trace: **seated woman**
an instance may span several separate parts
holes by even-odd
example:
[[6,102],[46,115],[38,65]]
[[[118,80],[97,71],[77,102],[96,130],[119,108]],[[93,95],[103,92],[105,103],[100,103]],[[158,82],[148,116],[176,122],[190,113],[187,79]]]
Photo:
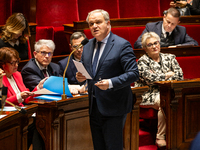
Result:
[[[24,106],[23,105],[23,103],[28,103],[33,97],[34,93],[29,91],[25,86],[22,79],[21,73],[17,71],[18,67],[19,60],[20,60],[18,52],[14,49],[13,48],[3,47],[4,48],[0,48],[0,59],[1,65],[5,73],[5,76],[3,76],[3,85],[7,87],[8,87],[7,97],[7,101],[9,101],[16,105]],[[43,84],[46,79],[47,78],[45,78],[37,85],[33,91],[37,91],[37,89],[39,89],[43,88]]]
[[[3,79],[3,85],[7,87],[8,87],[7,95],[7,99],[6,100],[11,102],[16,105],[22,106],[32,100],[33,98],[34,93],[29,91],[25,86],[22,79],[21,73],[17,71],[20,58],[19,59],[19,54],[15,49],[7,47],[2,47],[4,48],[0,48],[0,63],[2,68],[5,73],[5,76],[2,71]],[[33,145],[33,149],[36,150],[43,150],[44,148],[44,143],[35,126],[35,118],[33,123],[28,127],[28,149],[32,142]],[[44,79],[40,81],[38,85],[35,87],[33,91],[36,91],[43,88],[43,84],[47,78],[44,78]]]
[[139,77],[140,75],[139,81],[135,82],[135,87],[138,87],[147,85],[149,86],[149,90],[142,95],[142,102],[139,106],[146,108],[153,108],[157,110],[158,110],[158,127],[156,139],[156,144],[160,147],[166,146],[165,136],[166,130],[166,124],[165,119],[161,110],[160,103],[160,98],[159,87],[153,83],[156,81],[179,80],[183,80],[183,73],[175,57],[175,55],[171,54],[166,54],[160,53],[160,38],[156,33],[152,32],[146,32],[142,37],[142,47],[145,51],[147,53],[143,55],[138,61]]
[[6,24],[3,26],[0,41],[0,48],[5,47],[11,47],[18,51],[20,59],[22,60],[29,59],[30,56],[28,56],[28,45],[27,41],[30,35],[30,32],[28,23],[26,19],[22,13],[15,13],[9,17],[6,21]]

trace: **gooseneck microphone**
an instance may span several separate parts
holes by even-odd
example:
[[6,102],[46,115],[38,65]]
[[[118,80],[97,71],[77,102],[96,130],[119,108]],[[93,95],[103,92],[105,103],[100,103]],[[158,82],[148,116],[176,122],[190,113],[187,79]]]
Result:
[[7,98],[7,90],[8,88],[3,86],[2,88],[2,92],[1,105],[2,105],[0,115],[2,113],[5,103],[7,103],[16,108],[20,113],[25,114],[27,111],[24,109],[16,105],[15,105],[12,103],[6,100]]
[[66,71],[68,67],[71,55],[77,50],[79,49],[88,43],[89,41],[86,37],[75,49],[71,52],[68,58],[68,61],[63,74],[63,89],[62,100],[67,98],[67,95],[65,93],[65,77]]

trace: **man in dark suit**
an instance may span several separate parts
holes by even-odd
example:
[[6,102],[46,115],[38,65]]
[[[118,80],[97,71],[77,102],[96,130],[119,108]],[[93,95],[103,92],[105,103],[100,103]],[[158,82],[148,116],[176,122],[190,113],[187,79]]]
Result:
[[[102,10],[94,10],[88,14],[87,21],[92,34],[94,38],[90,40],[88,44],[85,45],[83,49],[82,60],[84,66],[93,79],[88,79],[89,106],[90,122],[91,131],[93,140],[94,150],[123,150],[123,129],[127,114],[132,110],[133,106],[133,98],[131,89],[130,84],[135,81],[138,80],[139,76],[136,60],[133,50],[130,43],[124,39],[116,35],[111,32],[111,28],[109,15],[106,11]],[[76,76],[79,83],[87,79],[79,72],[77,72]]]
[[23,81],[27,88],[28,88],[32,91],[35,87],[43,78],[51,76],[59,76],[59,65],[56,64],[51,62],[55,46],[54,42],[51,40],[47,40],[43,39],[36,42],[34,46],[35,50],[33,53],[35,58],[30,59],[28,63],[22,68],[21,72],[23,79]]
[[[77,70],[74,64],[73,60],[80,61],[81,61],[82,51],[83,53],[83,47],[80,48],[73,53],[71,58],[70,59],[68,67],[66,71],[65,77],[68,79],[68,83],[71,84],[81,84],[77,81],[76,77],[76,74]],[[85,34],[81,32],[75,32],[71,35],[70,39],[70,43],[69,45],[70,47],[72,52],[86,37]],[[58,64],[60,67],[60,72],[59,72],[62,77],[64,72],[64,71],[67,64],[68,60],[69,57],[67,57],[63,59],[58,62]]]
[[147,23],[146,27],[143,32],[138,38],[136,42],[134,43],[134,47],[135,49],[142,48],[141,45],[142,45],[141,42],[142,35],[147,32],[154,32],[158,34],[160,36],[161,40],[160,45],[161,43],[161,47],[166,47],[174,45],[191,45],[198,46],[198,42],[196,41],[192,38],[186,33],[186,28],[178,25],[180,22],[180,12],[176,9],[172,7],[167,10],[166,14],[164,14],[163,21],[160,21],[151,23]]

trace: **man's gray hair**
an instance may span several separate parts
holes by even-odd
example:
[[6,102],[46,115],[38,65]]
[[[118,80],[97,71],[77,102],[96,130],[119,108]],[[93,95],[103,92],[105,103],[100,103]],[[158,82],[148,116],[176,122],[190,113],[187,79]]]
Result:
[[88,15],[86,19],[87,23],[89,23],[89,18],[91,14],[98,12],[102,13],[103,16],[107,24],[108,21],[110,21],[109,13],[106,11],[101,9],[97,9],[95,10],[94,10],[88,13]]
[[54,53],[55,48],[55,44],[52,40],[42,39],[38,41],[37,41],[34,46],[36,52],[39,52],[41,48],[45,45],[46,46],[52,50]]

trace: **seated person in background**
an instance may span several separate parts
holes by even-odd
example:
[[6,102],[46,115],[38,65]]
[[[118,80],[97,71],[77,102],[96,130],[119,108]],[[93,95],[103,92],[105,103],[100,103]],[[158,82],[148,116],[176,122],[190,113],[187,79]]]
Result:
[[[17,105],[23,106],[23,103],[27,103],[34,98],[32,97],[34,94],[34,93],[29,91],[25,86],[23,82],[21,74],[17,71],[18,67],[19,60],[20,60],[18,52],[14,49],[12,48],[4,47],[0,49],[0,58],[1,66],[3,69],[6,75],[3,76],[3,85],[6,87],[8,87],[7,97],[7,101],[9,101],[16,105]],[[45,77],[45,79],[40,81],[33,91],[37,91],[39,89],[43,88],[43,84],[46,79]]]
[[139,106],[146,108],[153,108],[157,110],[158,110],[158,127],[156,139],[156,142],[159,147],[166,146],[165,136],[166,130],[166,124],[165,119],[161,110],[160,103],[160,98],[159,87],[153,83],[156,81],[181,80],[183,80],[183,73],[175,57],[175,55],[171,54],[166,54],[160,53],[160,37],[154,32],[146,32],[142,37],[142,47],[145,51],[147,53],[143,55],[138,61],[139,76],[140,76],[139,80],[135,83],[135,87],[139,87],[148,85],[149,86],[149,90],[143,94],[142,98],[142,102]]
[[191,15],[200,15],[200,0],[179,0],[181,1],[176,1],[176,3],[173,1],[170,2],[170,6],[172,7],[185,8],[189,8],[189,10]]
[[[77,70],[74,64],[73,60],[80,61],[81,61],[82,51],[83,53],[83,47],[80,48],[73,53],[70,59],[68,67],[66,72],[65,77],[68,78],[68,83],[71,84],[79,84],[79,83],[76,78],[76,74]],[[86,37],[84,33],[80,32],[75,32],[71,35],[70,40],[70,44],[69,44],[72,52]],[[63,76],[64,71],[68,61],[68,57],[67,57],[63,59],[58,62],[58,63],[60,67],[60,75]]]
[[196,41],[192,38],[186,33],[186,28],[178,25],[180,21],[180,12],[176,9],[172,7],[167,10],[166,14],[164,14],[163,21],[160,21],[151,23],[147,23],[146,27],[143,32],[138,38],[136,42],[134,43],[134,47],[135,49],[142,48],[141,39],[143,34],[147,32],[153,32],[157,33],[160,37],[161,41],[160,42],[160,46],[162,47],[166,47],[176,45],[191,45],[198,46],[198,42]]
[[7,19],[7,20],[5,25],[3,26],[0,41],[0,48],[5,47],[11,47],[18,51],[20,59],[22,60],[29,59],[28,54],[28,46],[27,41],[30,35],[29,26],[27,21],[22,13],[16,13],[12,15]]
[[[23,79],[25,85],[31,90],[33,90],[36,85],[43,79],[46,77],[53,76],[60,76],[59,73],[60,68],[59,65],[52,62],[51,62],[54,50],[55,50],[55,45],[53,41],[52,40],[48,40],[42,39],[35,43],[34,48],[35,46],[35,50],[33,53],[35,58],[30,59],[28,63],[22,68],[21,72]],[[69,86],[70,91],[72,94],[76,94],[81,91],[82,92],[83,90],[76,87],[71,87]]]
[[33,90],[36,85],[43,79],[46,77],[53,76],[59,76],[59,66],[56,64],[52,62],[51,62],[54,50],[55,50],[55,45],[53,41],[51,40],[47,40],[44,39],[37,41],[34,46],[35,50],[33,53],[35,58],[30,59],[28,63],[22,68],[21,72],[23,79],[24,83],[28,89]]

